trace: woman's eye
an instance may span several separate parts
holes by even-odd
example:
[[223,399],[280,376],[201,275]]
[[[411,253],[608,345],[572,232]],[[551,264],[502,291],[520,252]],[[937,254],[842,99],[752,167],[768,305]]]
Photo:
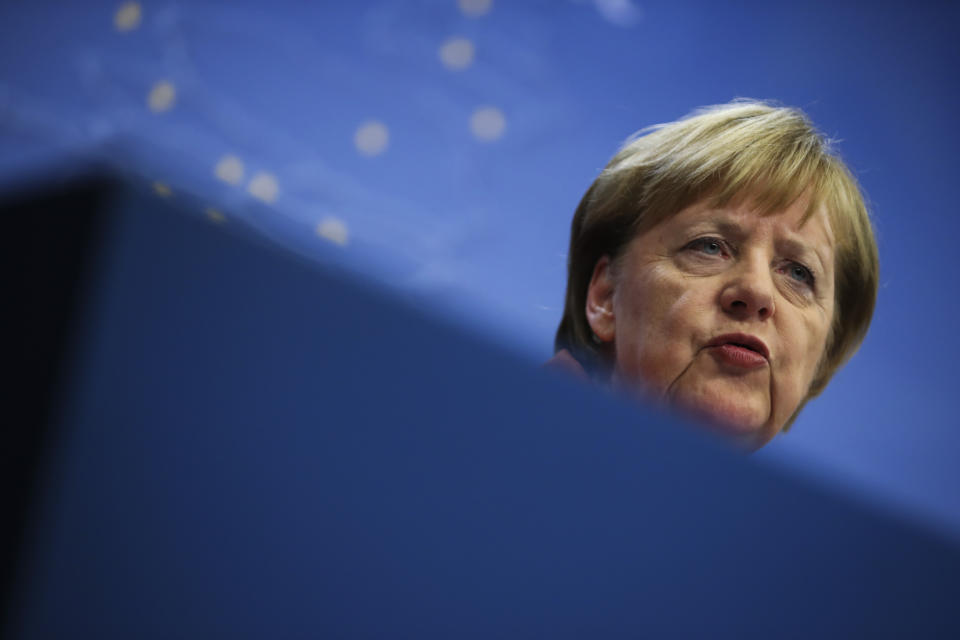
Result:
[[724,255],[725,251],[723,243],[719,239],[708,237],[703,238],[699,238],[688,245],[689,248],[710,256],[719,256]]
[[814,275],[808,268],[798,263],[790,263],[789,265],[782,267],[779,271],[786,274],[792,279],[802,284],[812,286],[814,281]]

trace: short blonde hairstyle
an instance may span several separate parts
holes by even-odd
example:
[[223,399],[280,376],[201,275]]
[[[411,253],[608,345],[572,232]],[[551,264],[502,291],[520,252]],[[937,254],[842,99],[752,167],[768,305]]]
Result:
[[800,110],[752,100],[737,100],[730,103],[702,108],[683,119],[641,130],[625,143],[584,195],[573,217],[568,258],[568,278],[564,312],[556,335],[555,350],[567,349],[591,372],[609,371],[612,363],[593,338],[585,313],[587,290],[596,262],[605,254],[615,261],[631,239],[696,202],[710,198],[711,206],[722,207],[748,197],[764,216],[782,211],[799,198],[809,198],[803,221],[824,205],[836,238],[835,265],[835,312],[825,352],[803,404],[821,392],[835,372],[854,353],[866,335],[874,309],[879,279],[879,259],[870,219],[857,181],[831,148],[831,144]]

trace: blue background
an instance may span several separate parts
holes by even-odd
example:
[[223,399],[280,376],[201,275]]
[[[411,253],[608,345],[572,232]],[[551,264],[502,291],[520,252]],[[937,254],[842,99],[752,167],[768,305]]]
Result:
[[[880,244],[882,272],[877,314],[866,344],[820,399],[810,404],[788,435],[778,438],[757,456],[914,516],[960,539],[960,432],[952,403],[958,350],[955,249],[958,227],[954,190],[959,138],[957,3],[819,3],[566,1],[454,1],[274,2],[97,2],[6,2],[0,8],[0,183],[13,185],[49,166],[97,161],[158,186],[158,197],[169,197],[225,226],[246,230],[321,263],[342,265],[406,294],[419,304],[513,348],[533,364],[548,358],[563,299],[568,223],[578,199],[623,139],[642,126],[677,119],[695,107],[741,96],[775,100],[803,108],[837,145],[868,193]],[[358,129],[374,120],[388,131],[388,144],[375,155],[361,153],[354,142]],[[450,69],[438,52],[454,36],[470,40],[475,55],[464,68]],[[477,138],[470,125],[474,112],[492,107],[504,118],[501,135]],[[225,181],[215,170],[226,155],[240,160],[243,170]],[[149,98],[159,82],[174,88],[167,101]]]

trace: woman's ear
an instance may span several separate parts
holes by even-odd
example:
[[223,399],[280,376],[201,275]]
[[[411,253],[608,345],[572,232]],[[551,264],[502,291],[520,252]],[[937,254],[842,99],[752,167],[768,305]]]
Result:
[[586,316],[589,324],[595,336],[602,342],[612,342],[615,336],[614,295],[615,285],[611,268],[611,262],[608,255],[604,255],[596,263],[588,288],[586,300]]

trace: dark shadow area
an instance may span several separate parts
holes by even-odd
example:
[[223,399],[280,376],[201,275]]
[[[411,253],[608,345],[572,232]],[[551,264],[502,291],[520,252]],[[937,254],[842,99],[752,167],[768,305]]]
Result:
[[43,453],[55,438],[53,430],[60,404],[65,367],[69,357],[86,281],[105,220],[105,207],[113,185],[108,179],[92,176],[62,183],[54,180],[42,181],[0,195],[0,217],[5,225],[2,255],[5,286],[4,306],[6,318],[6,416],[0,447],[0,521],[2,525],[2,597],[6,603],[15,576],[18,557],[23,548],[27,511],[37,492]]

